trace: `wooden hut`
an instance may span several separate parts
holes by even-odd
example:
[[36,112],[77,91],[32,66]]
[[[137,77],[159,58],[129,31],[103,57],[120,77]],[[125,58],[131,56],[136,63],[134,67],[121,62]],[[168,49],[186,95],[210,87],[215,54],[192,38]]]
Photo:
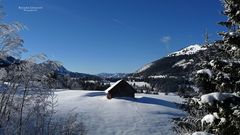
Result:
[[118,81],[112,85],[106,90],[105,91],[107,94],[107,98],[110,99],[116,97],[130,97],[134,98],[135,96],[136,90],[128,83],[124,80],[120,80]]

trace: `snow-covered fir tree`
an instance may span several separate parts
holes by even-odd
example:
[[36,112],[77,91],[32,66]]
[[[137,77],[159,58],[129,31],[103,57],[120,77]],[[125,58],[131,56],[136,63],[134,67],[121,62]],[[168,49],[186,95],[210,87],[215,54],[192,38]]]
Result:
[[214,42],[213,44],[208,46],[208,49],[200,54],[198,59],[199,63],[195,67],[195,71],[192,76],[192,81],[198,86],[200,90],[198,96],[188,99],[185,108],[189,115],[188,115],[177,122],[177,126],[176,131],[181,134],[182,133],[191,133],[199,131],[207,132],[213,134],[225,135],[227,134],[236,135],[240,135],[240,66],[240,0],[222,0],[224,8],[223,14],[227,16],[228,20],[224,22],[220,22],[220,24],[225,26],[228,28],[228,32],[220,32],[219,35],[223,36],[222,40]]

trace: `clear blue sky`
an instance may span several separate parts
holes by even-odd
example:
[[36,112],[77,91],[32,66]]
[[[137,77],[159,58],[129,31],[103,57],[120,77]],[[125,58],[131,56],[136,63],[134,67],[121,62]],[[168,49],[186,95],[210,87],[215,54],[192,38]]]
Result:
[[[216,22],[225,20],[225,17],[221,15],[222,7],[219,0],[3,0],[5,8],[7,14],[6,21],[18,21],[26,25],[29,28],[20,33],[25,41],[25,46],[29,51],[25,56],[41,53],[47,54],[50,59],[61,61],[65,67],[72,71],[94,74],[104,72],[133,72],[145,64],[160,58],[173,51],[175,51],[191,44],[200,43],[204,43],[203,35],[206,29],[210,34],[210,39],[213,40],[219,38],[216,33],[224,29],[220,26]],[[28,6],[37,7],[44,8],[34,12],[26,12],[18,7],[24,7]]]

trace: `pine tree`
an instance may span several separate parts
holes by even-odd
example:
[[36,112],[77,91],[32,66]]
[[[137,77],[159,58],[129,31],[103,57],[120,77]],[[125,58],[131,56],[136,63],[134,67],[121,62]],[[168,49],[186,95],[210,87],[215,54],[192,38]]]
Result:
[[[222,13],[227,16],[228,20],[224,22],[218,23],[230,29],[226,32],[220,32],[219,34],[223,37],[221,41],[217,41],[212,45],[209,46],[207,50],[199,54],[199,58],[195,58],[201,61],[195,66],[195,70],[196,70],[193,74],[194,78],[194,82],[200,89],[199,95],[187,101],[185,109],[190,114],[184,118],[177,122],[178,127],[177,130],[179,133],[186,132],[191,132],[203,130],[207,132],[216,134],[225,135],[225,134],[238,135],[240,134],[240,86],[240,42],[240,0],[223,0],[223,5],[225,9]],[[211,104],[202,102],[202,97],[207,95],[208,94],[210,99],[211,97],[215,101]],[[215,91],[220,95],[232,95],[227,98],[221,99],[214,99],[217,98],[213,96]],[[214,118],[214,121],[211,123],[207,123],[203,120],[205,116],[210,116]]]

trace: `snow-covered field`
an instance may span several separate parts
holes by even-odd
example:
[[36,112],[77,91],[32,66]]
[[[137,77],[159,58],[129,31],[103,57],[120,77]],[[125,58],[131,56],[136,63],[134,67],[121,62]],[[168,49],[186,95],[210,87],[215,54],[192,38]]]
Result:
[[106,97],[104,92],[94,91],[68,90],[64,90],[56,92],[58,100],[58,105],[57,110],[59,115],[65,115],[71,111],[81,114],[85,122],[86,127],[87,125],[88,134],[93,135],[171,135],[175,134],[171,130],[171,118],[176,117],[183,116],[185,113],[178,109],[175,103],[180,103],[183,101],[180,97],[172,95],[166,96],[164,94],[156,95],[136,94],[136,99],[114,99],[108,100]]

